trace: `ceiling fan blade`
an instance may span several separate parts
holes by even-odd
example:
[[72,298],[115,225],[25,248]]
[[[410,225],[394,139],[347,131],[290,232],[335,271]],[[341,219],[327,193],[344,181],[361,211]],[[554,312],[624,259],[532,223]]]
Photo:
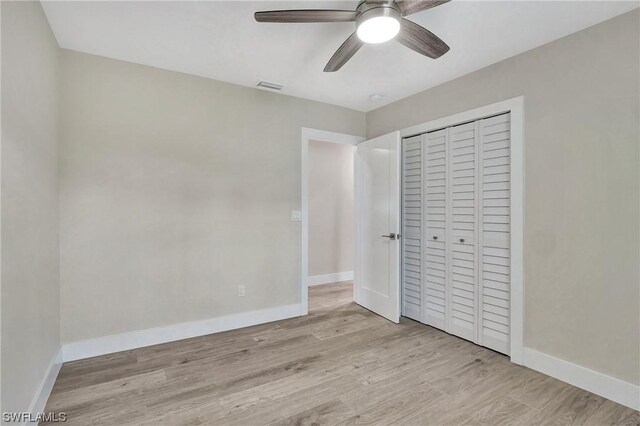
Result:
[[413,22],[403,18],[401,23],[401,27],[396,39],[400,43],[409,48],[423,55],[436,59],[445,54],[451,48],[438,37],[423,27]]
[[446,3],[451,0],[396,0],[396,3],[400,10],[403,16],[406,16],[412,14],[435,7]]
[[337,71],[360,49],[364,43],[361,41],[356,32],[354,32],[340,47],[334,54],[324,68],[324,72],[333,72]]
[[289,10],[267,11],[256,12],[254,16],[257,22],[285,23],[309,23],[332,22],[351,22],[356,20],[356,12],[345,10],[310,10]]

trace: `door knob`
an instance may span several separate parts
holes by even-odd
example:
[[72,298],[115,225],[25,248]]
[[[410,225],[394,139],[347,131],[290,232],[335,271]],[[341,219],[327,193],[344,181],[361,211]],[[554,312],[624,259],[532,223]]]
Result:
[[382,237],[385,237],[390,239],[391,240],[395,240],[400,238],[400,234],[392,233],[388,234],[390,235],[382,235]]

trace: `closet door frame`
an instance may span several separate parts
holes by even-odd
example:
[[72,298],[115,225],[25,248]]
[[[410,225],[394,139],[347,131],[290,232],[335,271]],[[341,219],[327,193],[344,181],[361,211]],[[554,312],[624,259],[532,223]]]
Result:
[[510,113],[511,175],[510,190],[511,200],[510,247],[511,251],[510,302],[510,358],[512,362],[523,365],[524,293],[524,164],[524,97],[520,96],[446,117],[423,123],[400,130],[400,137],[404,138],[413,136],[505,113]]

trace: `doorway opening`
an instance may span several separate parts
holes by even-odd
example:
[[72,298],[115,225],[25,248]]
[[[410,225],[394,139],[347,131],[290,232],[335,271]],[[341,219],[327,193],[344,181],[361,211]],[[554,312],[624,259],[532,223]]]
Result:
[[353,285],[355,250],[354,181],[354,155],[355,149],[353,145],[334,143],[316,140],[309,140],[308,188],[309,192],[308,213],[308,262],[309,312],[337,307],[353,302]]
[[354,165],[355,145],[364,139],[363,137],[303,128],[302,133],[302,225],[300,289],[301,315],[305,315],[310,311],[329,309],[353,302],[353,282],[355,255],[356,226],[354,200]]

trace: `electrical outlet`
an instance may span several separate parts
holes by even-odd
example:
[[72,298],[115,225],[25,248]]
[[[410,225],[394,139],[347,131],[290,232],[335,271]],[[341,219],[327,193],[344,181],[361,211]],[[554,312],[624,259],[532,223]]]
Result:
[[240,297],[244,297],[246,294],[246,289],[244,285],[239,285],[238,288],[238,296]]
[[301,211],[291,211],[291,220],[295,222],[300,222],[302,219],[302,215]]

